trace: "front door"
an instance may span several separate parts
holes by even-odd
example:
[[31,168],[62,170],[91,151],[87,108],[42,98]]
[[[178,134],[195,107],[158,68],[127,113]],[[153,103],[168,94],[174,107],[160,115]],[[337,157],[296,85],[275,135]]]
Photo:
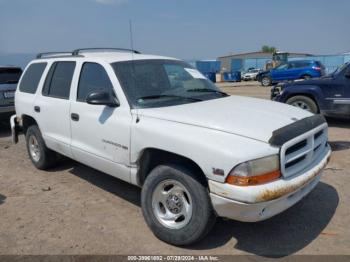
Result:
[[77,86],[76,98],[72,100],[70,113],[71,117],[72,141],[72,152],[75,159],[104,172],[129,182],[130,181],[129,158],[131,113],[128,105],[121,103],[119,107],[110,107],[103,105],[92,105],[86,103],[86,99],[89,93],[99,90],[103,90],[116,94],[110,77],[116,78],[111,68],[108,74],[105,67],[100,64],[91,62],[86,62],[81,65],[79,82]]
[[288,74],[288,64],[282,64],[276,68],[271,70],[271,76],[273,80],[278,81],[287,80]]
[[[346,75],[346,69],[338,75],[339,80],[342,84],[342,95],[341,97],[337,97],[333,100],[335,108],[336,108],[341,115],[344,115],[350,117],[350,77]],[[348,70],[350,71],[350,66],[348,66]]]

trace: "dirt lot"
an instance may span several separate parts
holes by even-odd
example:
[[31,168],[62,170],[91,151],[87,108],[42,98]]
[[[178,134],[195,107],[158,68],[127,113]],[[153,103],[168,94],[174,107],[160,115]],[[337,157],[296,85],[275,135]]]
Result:
[[[18,145],[11,145],[8,125],[4,124],[0,127],[0,254],[255,254],[265,256],[281,256],[293,254],[350,254],[350,121],[329,120],[329,129],[330,141],[334,152],[321,183],[302,201],[282,214],[263,222],[255,223],[243,223],[219,219],[211,233],[201,243],[185,248],[181,248],[168,245],[155,238],[145,224],[140,210],[140,189],[70,160],[63,159],[57,168],[46,172],[36,170],[28,159],[23,138]],[[226,84],[220,85],[226,91],[232,94],[269,98],[269,89],[257,86],[253,83],[245,84]]]

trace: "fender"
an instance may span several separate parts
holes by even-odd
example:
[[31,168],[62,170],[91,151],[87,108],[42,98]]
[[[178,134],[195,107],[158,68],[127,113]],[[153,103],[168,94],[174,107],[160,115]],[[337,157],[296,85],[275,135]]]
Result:
[[[138,160],[144,149],[151,148],[169,152],[190,159],[201,169],[208,179],[217,181],[223,183],[226,177],[233,167],[240,163],[253,159],[260,158],[269,155],[278,154],[279,148],[273,147],[267,143],[229,133],[191,125],[177,123],[172,121],[160,120],[152,117],[140,116],[140,121],[133,124],[131,134],[131,146],[130,159],[131,165],[136,166]],[[215,171],[217,169],[223,170],[222,174],[218,175]]]
[[279,101],[285,103],[290,97],[298,95],[302,95],[307,96],[315,100],[320,110],[324,110],[322,109],[325,108],[325,99],[322,91],[320,87],[316,85],[292,85],[284,88],[283,91],[282,95],[280,97]]

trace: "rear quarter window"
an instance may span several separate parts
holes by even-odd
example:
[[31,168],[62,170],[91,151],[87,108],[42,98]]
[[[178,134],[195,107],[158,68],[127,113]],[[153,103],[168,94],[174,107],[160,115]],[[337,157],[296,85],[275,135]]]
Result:
[[293,67],[298,68],[304,68],[309,67],[311,66],[311,62],[307,61],[298,61],[294,62],[295,66]]
[[39,82],[46,67],[47,63],[32,63],[25,72],[23,76],[20,84],[19,89],[22,92],[33,94],[36,92]]

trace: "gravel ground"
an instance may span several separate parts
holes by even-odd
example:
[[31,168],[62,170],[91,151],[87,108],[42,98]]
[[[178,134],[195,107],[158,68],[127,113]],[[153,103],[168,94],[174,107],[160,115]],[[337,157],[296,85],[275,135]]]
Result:
[[[155,238],[144,222],[140,207],[140,189],[68,159],[62,159],[57,168],[44,172],[35,169],[28,158],[23,137],[17,145],[11,145],[9,128],[7,124],[0,124],[0,254],[166,254],[254,254],[269,257],[296,254],[350,254],[350,175],[350,121],[329,119],[329,136],[334,153],[321,182],[306,198],[285,212],[269,220],[257,223],[243,223],[229,220],[219,219],[210,234],[198,244],[184,248],[176,247],[164,243]],[[237,84],[218,84],[222,89],[232,94],[269,98],[269,89],[258,86],[252,82]]]

